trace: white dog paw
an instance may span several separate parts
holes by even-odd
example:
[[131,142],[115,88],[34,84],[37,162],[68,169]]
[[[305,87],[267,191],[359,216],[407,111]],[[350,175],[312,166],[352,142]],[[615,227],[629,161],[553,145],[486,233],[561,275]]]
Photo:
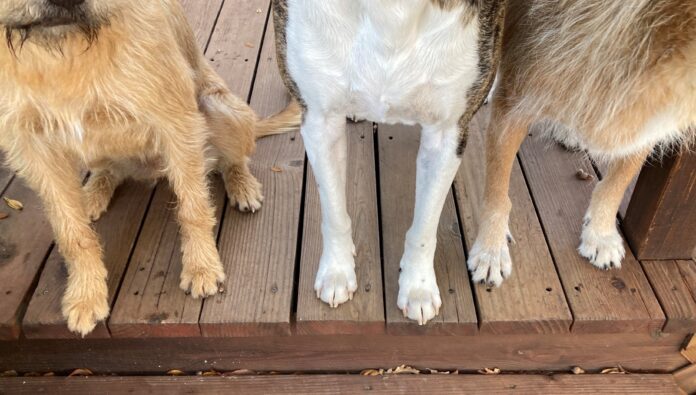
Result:
[[351,300],[357,289],[357,281],[351,253],[344,263],[322,263],[317,274],[314,288],[318,297],[332,308],[336,308],[341,304]]
[[581,243],[578,249],[579,253],[590,261],[594,266],[607,271],[611,268],[620,268],[623,259],[625,255],[625,251],[623,239],[615,227],[608,231],[603,232],[599,232],[594,229],[590,223],[584,227],[581,236]]
[[439,289],[433,267],[417,269],[403,265],[399,280],[399,291],[397,304],[405,316],[412,320],[417,321],[419,325],[424,325],[430,320],[439,314],[439,310],[442,304]]
[[479,283],[485,284],[489,287],[500,286],[504,280],[510,276],[512,272],[512,263],[509,251],[508,243],[515,243],[511,235],[506,232],[506,237],[500,238],[495,242],[485,242],[483,237],[478,237],[469,253],[469,257],[467,262],[468,268],[472,274],[472,282]]

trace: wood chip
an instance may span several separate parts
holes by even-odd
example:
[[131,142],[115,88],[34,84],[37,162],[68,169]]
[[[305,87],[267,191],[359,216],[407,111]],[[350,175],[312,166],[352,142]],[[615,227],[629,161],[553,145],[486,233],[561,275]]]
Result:
[[9,214],[4,212],[0,212],[0,220],[3,220],[9,217]]
[[572,373],[577,375],[578,374],[584,374],[586,373],[584,369],[581,368],[576,366],[572,368]]
[[12,199],[7,197],[3,197],[3,200],[6,202],[7,206],[15,210],[20,211],[24,209],[23,205],[20,201]]
[[489,375],[495,375],[500,374],[501,370],[498,368],[483,368],[485,369],[478,370],[479,375],[480,374]]
[[580,180],[589,181],[587,180],[592,180],[594,177],[583,169],[578,169],[576,173],[576,178],[578,178]]
[[375,369],[367,369],[360,372],[360,375],[365,376],[379,376],[384,374],[384,370],[382,369],[377,370]]
[[394,368],[392,372],[390,373],[397,374],[420,374],[419,370],[409,366],[403,365],[397,366],[399,367]]
[[283,169],[279,167],[275,166],[274,165],[271,169],[271,171],[278,173],[283,172]]
[[70,377],[91,376],[93,376],[93,372],[91,370],[83,368],[79,368],[81,369],[76,369],[71,373],[67,376]]
[[602,370],[600,373],[603,374],[626,374],[627,372],[623,367],[619,366],[617,367],[607,368]]
[[257,375],[257,372],[247,369],[239,369],[234,371],[226,372],[222,373],[222,376],[240,376],[253,375]]
[[257,15],[258,14],[262,13],[262,11],[259,7],[256,11]]
[[9,370],[1,373],[0,372],[0,377],[17,377],[18,375],[17,371],[13,370]]
[[53,372],[47,372],[42,375],[45,377],[54,377],[55,375],[55,373]]
[[208,377],[221,376],[221,373],[218,372],[214,370],[209,370],[211,371],[206,371],[201,374],[204,377]]
[[169,370],[166,374],[170,376],[183,376],[186,374],[182,371],[177,369],[171,369],[173,370]]
[[254,48],[254,44],[250,42],[245,42],[244,45],[245,47],[250,48]]

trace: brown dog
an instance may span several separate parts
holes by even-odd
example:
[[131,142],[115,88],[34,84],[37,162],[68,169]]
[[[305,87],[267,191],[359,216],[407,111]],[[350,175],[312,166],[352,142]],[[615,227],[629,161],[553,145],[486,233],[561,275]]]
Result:
[[[256,116],[246,103],[230,94],[224,82],[207,63],[198,47],[178,1],[92,0],[3,0],[0,4],[0,25],[5,29],[7,45],[0,47],[0,144],[9,164],[42,198],[60,250],[66,259],[69,276],[62,307],[69,329],[84,335],[108,315],[106,276],[99,239],[89,223],[106,209],[115,187],[126,177],[167,177],[178,198],[178,218],[181,226],[183,261],[181,289],[190,290],[193,297],[203,297],[217,292],[217,284],[225,278],[213,235],[214,213],[209,197],[206,175],[216,162],[223,175],[230,202],[244,211],[259,209],[262,199],[260,185],[248,170],[247,163],[258,136],[282,132],[299,124],[299,110],[295,104],[269,120],[257,122]],[[85,165],[91,172],[91,177],[83,188],[80,174]]]
[[544,0],[510,0],[508,9],[498,87],[494,96],[494,108],[487,138],[487,167],[485,197],[480,230],[469,257],[469,264],[474,280],[498,286],[511,272],[511,262],[507,244],[509,238],[508,218],[511,207],[508,191],[511,170],[518,150],[532,123],[545,122],[551,138],[588,152],[593,159],[608,162],[609,171],[595,189],[585,218],[578,252],[599,269],[619,268],[625,252],[623,240],[616,227],[616,214],[626,188],[654,148],[673,148],[693,141],[696,122],[696,3],[692,0],[637,0],[628,2],[597,0],[572,1]]

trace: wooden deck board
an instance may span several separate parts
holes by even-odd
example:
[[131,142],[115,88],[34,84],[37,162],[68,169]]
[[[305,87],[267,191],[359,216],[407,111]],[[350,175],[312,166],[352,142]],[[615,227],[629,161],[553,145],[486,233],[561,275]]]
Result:
[[[260,140],[251,164],[252,172],[264,186],[265,199],[263,208],[254,215],[240,214],[228,206],[221,230],[219,248],[227,276],[224,294],[207,299],[204,305],[200,321],[201,330],[204,336],[243,336],[273,334],[290,335],[291,305],[294,289],[293,283],[297,250],[297,242],[300,220],[299,216],[304,172],[304,149],[297,132],[270,137]],[[277,70],[271,27],[269,23],[260,58],[251,104],[260,116],[267,116],[282,109],[289,99]],[[265,1],[237,6],[235,16],[253,25],[242,27],[246,35],[249,30],[262,29],[258,21],[251,23],[258,17],[257,8],[263,9],[262,15],[267,16],[269,3]],[[235,32],[227,31],[226,40],[244,40],[235,36]],[[214,38],[210,49],[223,44],[225,40]],[[236,78],[236,74],[223,74],[225,78]]]
[[[513,206],[510,217],[510,229],[517,243],[509,245],[513,266],[512,275],[501,287],[490,289],[480,283],[474,286],[480,321],[480,331],[502,334],[517,333],[567,333],[573,320],[565,296],[523,175],[517,160],[513,168],[509,194]],[[466,150],[463,156],[463,161],[454,183],[467,246],[471,248],[477,235],[481,207],[484,194],[485,172],[485,135],[491,106],[484,106],[472,121]]]
[[[179,279],[182,268],[179,231],[175,209],[177,199],[164,179],[156,188],[151,207],[143,223],[143,227],[110,317],[108,323],[112,335],[118,337],[139,337],[156,336],[165,337],[188,336],[201,336],[198,321],[203,303],[202,299],[194,299],[187,296],[179,287]],[[201,48],[205,47],[213,33],[214,23],[222,5],[222,0],[207,0],[203,7],[197,0],[185,0],[182,4]],[[223,183],[218,175],[213,175],[211,186],[212,200],[216,208],[217,225],[214,232],[217,234],[225,203],[225,193]]]
[[331,308],[317,297],[314,288],[314,283],[322,251],[321,218],[318,188],[312,173],[309,168],[306,183],[304,218],[300,266],[300,274],[296,322],[297,334],[346,334],[383,333],[385,326],[380,253],[373,129],[372,123],[348,124],[348,171],[346,191],[349,214],[352,220],[354,241],[357,254],[355,260],[358,289],[352,300],[336,308]]
[[278,375],[211,377],[184,376],[180,377],[148,377],[24,378],[0,379],[0,385],[11,393],[32,394],[47,392],[54,394],[91,394],[97,392],[141,394],[157,393],[178,394],[226,394],[233,393],[256,394],[351,394],[362,393],[397,394],[410,393],[465,394],[551,393],[560,395],[593,394],[648,394],[653,395],[680,394],[674,377],[670,375],[526,375],[479,376],[475,375],[411,375],[371,377],[355,375]]
[[628,248],[621,270],[602,271],[595,268],[577,253],[583,217],[595,184],[593,180],[579,180],[575,175],[579,168],[593,174],[592,166],[583,156],[565,151],[557,145],[547,146],[539,139],[527,138],[520,151],[520,159],[542,224],[574,317],[572,330],[576,332],[603,332],[648,331],[662,328],[665,318],[641,267]]
[[692,333],[696,331],[696,304],[690,290],[688,285],[683,278],[678,265],[677,261],[643,261],[642,264],[645,271],[650,280],[652,286],[666,316],[666,322],[663,330],[667,332],[673,332]]
[[384,267],[384,280],[387,328],[389,333],[396,334],[469,334],[477,332],[477,317],[467,270],[460,227],[452,194],[448,195],[439,224],[437,246],[435,257],[435,269],[442,301],[442,306],[438,315],[426,325],[420,326],[405,317],[397,305],[399,267],[404,245],[404,237],[412,222],[415,199],[415,178],[416,158],[420,138],[418,129],[412,127],[379,125],[378,137],[379,147],[380,189]]

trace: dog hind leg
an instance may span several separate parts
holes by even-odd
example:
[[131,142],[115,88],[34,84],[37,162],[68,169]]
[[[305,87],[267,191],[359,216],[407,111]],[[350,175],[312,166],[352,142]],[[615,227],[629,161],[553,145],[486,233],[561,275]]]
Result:
[[301,131],[309,160],[313,170],[319,190],[322,215],[323,250],[315,282],[315,290],[319,298],[333,307],[350,300],[357,289],[354,258],[355,249],[352,238],[351,221],[347,212],[345,188],[347,167],[347,141],[345,116],[335,114],[329,115],[320,113],[310,108],[307,113]]
[[586,258],[595,266],[601,269],[620,268],[621,262],[625,255],[624,241],[617,229],[616,218],[617,212],[627,187],[640,169],[650,150],[645,150],[627,157],[615,159],[611,162],[605,178],[597,184],[593,192],[590,204],[586,213],[581,234],[581,243],[578,250],[581,255]]
[[472,274],[472,281],[485,283],[490,287],[499,285],[512,273],[512,264],[509,252],[508,242],[513,241],[509,228],[509,216],[512,205],[508,195],[512,168],[519,148],[527,133],[529,124],[526,120],[510,119],[502,114],[495,108],[491,118],[486,138],[486,168],[484,200],[481,212],[477,237],[469,253],[468,267]]
[[100,217],[107,209],[111,199],[116,189],[123,181],[124,177],[119,170],[113,166],[92,169],[90,176],[87,182],[83,187],[86,211],[91,221],[97,221]]

